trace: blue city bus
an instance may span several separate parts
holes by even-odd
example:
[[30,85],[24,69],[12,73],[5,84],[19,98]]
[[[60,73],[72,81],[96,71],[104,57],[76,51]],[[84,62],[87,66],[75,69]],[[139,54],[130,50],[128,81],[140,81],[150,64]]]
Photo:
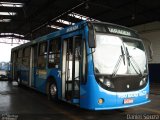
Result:
[[56,101],[61,100],[78,106],[81,108],[93,110],[98,110],[121,109],[141,105],[150,102],[149,97],[149,89],[148,64],[145,49],[142,41],[136,31],[129,28],[114,24],[101,22],[92,22],[82,21],[66,28],[46,35],[38,38],[28,43],[19,46],[12,49],[11,53],[12,75],[12,79],[17,81],[19,85],[25,85],[48,95],[49,99]]

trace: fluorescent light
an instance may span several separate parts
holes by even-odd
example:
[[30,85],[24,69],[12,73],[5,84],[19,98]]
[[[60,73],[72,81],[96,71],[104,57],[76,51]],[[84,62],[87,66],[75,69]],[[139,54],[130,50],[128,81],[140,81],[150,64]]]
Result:
[[14,33],[15,37],[16,36],[24,37],[24,35],[22,35]]
[[16,12],[0,12],[0,15],[10,15],[8,16],[16,15]]
[[0,35],[12,35],[14,33],[0,33]]
[[76,23],[72,23],[72,22],[61,19],[58,19],[56,22],[62,23],[68,25],[74,25]]
[[19,3],[9,2],[0,2],[0,6],[7,7],[23,7],[24,4],[23,3]]
[[69,16],[77,18],[82,20],[86,20],[90,18],[87,17],[79,14],[75,14],[71,13],[72,14],[68,14]]
[[10,19],[0,19],[0,22],[10,22],[12,20]]
[[74,12],[71,13],[67,15],[73,17],[74,17],[81,20],[92,21],[100,21],[95,19],[79,14]]
[[62,27],[61,27],[53,25],[47,25],[47,27],[54,28],[55,29],[59,29],[59,30],[64,28]]

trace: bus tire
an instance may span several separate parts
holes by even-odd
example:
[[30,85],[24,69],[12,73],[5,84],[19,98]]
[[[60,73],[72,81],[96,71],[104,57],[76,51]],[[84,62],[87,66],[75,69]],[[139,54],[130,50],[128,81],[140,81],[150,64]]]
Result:
[[49,82],[49,91],[48,89],[49,95],[49,99],[53,101],[57,101],[58,99],[58,90],[56,82],[52,80],[52,81]]

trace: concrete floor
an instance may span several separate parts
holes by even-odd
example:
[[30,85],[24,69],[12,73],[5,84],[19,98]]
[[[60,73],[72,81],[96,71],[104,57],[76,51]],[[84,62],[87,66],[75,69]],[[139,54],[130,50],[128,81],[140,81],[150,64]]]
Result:
[[18,88],[16,82],[11,83],[7,81],[0,81],[0,120],[10,120],[6,118],[10,118],[13,120],[112,120],[116,119],[121,120],[125,120],[130,119],[132,118],[126,118],[132,115],[139,115],[137,120],[139,119],[143,120],[150,116],[145,116],[145,117],[142,115],[155,115],[156,119],[160,119],[160,94],[158,94],[158,92],[160,93],[160,87],[156,85],[154,89],[151,89],[151,93],[150,98],[152,101],[151,103],[141,106],[127,109],[123,110],[98,111],[90,111],[78,108],[77,107],[63,102],[55,103],[51,101],[48,100],[46,95],[41,94],[30,89],[24,87]]

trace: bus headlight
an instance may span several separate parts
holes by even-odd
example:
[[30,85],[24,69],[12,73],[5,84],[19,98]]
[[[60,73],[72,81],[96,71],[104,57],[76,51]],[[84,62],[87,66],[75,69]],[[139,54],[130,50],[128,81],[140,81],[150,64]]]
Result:
[[103,98],[99,98],[101,99],[98,99],[98,104],[103,104],[104,103],[104,99]]
[[104,78],[99,78],[100,82],[104,84],[106,86],[110,88],[114,88],[114,86],[112,82],[111,81],[111,80]]
[[105,83],[105,84],[107,87],[111,87],[112,85],[111,81],[110,80],[106,80]]
[[140,81],[139,86],[140,86],[144,85],[146,82],[146,78],[144,78]]

